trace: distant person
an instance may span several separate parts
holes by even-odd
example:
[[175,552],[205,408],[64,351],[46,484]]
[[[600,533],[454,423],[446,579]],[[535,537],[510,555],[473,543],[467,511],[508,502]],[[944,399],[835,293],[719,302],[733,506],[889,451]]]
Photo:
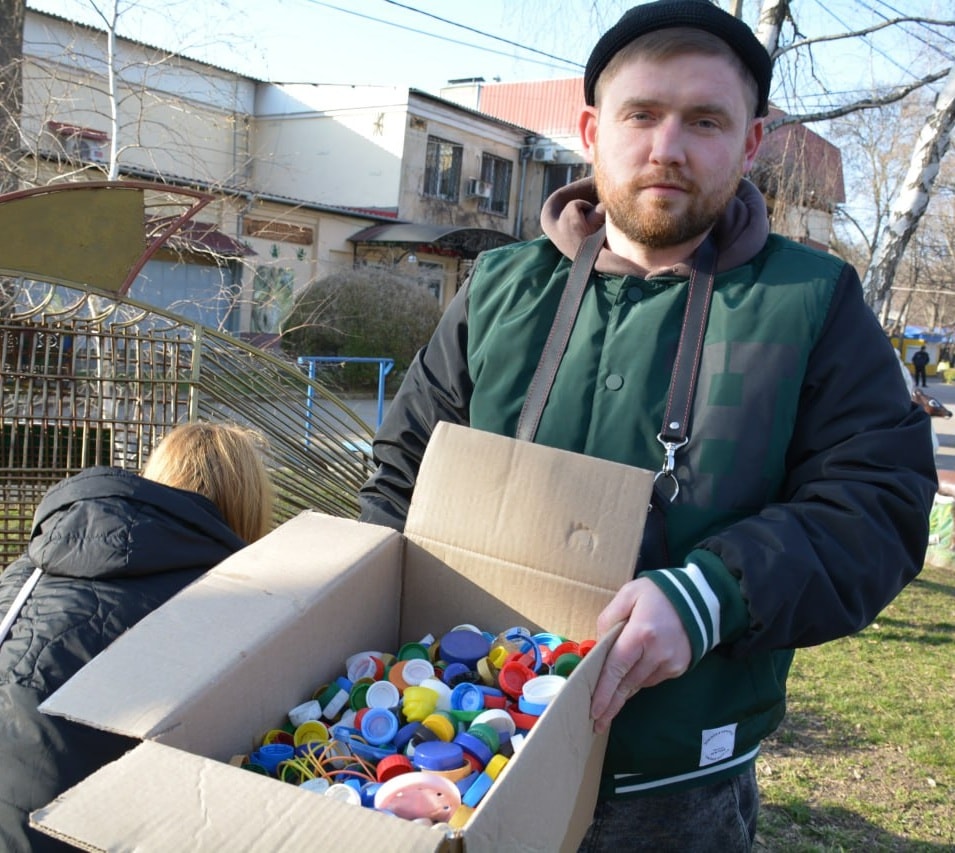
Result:
[[916,386],[927,387],[926,368],[930,361],[930,357],[923,344],[919,350],[913,355],[912,359],[915,375],[915,382]]
[[[150,456],[141,476],[118,468],[97,467],[84,470],[51,487],[37,508],[28,551],[0,574],[0,620],[14,619],[4,640],[0,630],[0,849],[7,853],[75,850],[29,827],[29,812],[46,804],[103,765],[118,758],[137,742],[38,712],[38,705],[118,636],[210,568],[270,530],[274,495],[256,434],[234,425],[198,423],[178,426],[168,433]],[[15,615],[11,605],[33,580],[35,584]]]
[[597,807],[581,850],[741,853],[753,849],[760,800],[754,767],[762,744],[785,714],[786,678],[795,649],[852,634],[867,626],[923,566],[936,479],[928,415],[913,406],[901,380],[892,347],[865,301],[856,270],[837,258],[770,233],[765,199],[744,176],[757,157],[767,113],[773,63],[747,24],[703,0],[659,0],[630,9],[596,44],[586,66],[579,138],[595,177],[571,183],[549,197],[542,213],[543,237],[485,252],[410,367],[374,440],[375,473],[361,489],[362,520],[403,528],[426,446],[438,421],[446,421],[656,471],[657,486],[633,580],[622,586],[596,622],[599,635],[622,623],[594,687],[590,710],[596,731],[610,731]]

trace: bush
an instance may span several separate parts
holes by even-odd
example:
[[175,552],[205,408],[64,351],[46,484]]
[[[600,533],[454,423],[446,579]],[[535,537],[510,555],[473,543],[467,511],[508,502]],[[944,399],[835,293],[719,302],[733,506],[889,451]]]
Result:
[[[289,356],[327,356],[393,358],[395,363],[389,376],[390,386],[395,386],[417,352],[430,338],[441,315],[441,310],[432,292],[413,279],[374,267],[337,272],[310,285],[299,295],[282,327],[282,348]],[[333,382],[347,391],[377,390],[378,366],[373,364],[347,364]],[[332,385],[332,377],[322,376],[323,381]]]

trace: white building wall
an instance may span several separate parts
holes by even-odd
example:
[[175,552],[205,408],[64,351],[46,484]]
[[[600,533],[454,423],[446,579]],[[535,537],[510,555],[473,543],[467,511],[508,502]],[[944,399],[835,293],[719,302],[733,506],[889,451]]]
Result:
[[119,164],[207,182],[241,182],[247,168],[248,130],[246,119],[254,105],[255,81],[132,43],[118,39],[114,66],[117,77],[116,124],[113,120],[107,79],[106,34],[27,11],[24,35],[24,98],[22,120],[25,145],[42,153],[54,153],[58,148],[57,138],[46,130],[49,121],[71,124],[116,137]]
[[256,103],[253,180],[258,187],[268,187],[270,192],[312,202],[346,206],[397,209],[401,176],[408,91],[393,87],[371,87],[287,85],[281,86],[263,85]]

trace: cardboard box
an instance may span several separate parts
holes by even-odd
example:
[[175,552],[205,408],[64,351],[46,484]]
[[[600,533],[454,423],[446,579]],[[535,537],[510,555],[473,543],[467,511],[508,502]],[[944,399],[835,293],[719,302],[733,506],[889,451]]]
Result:
[[590,821],[606,738],[594,736],[589,715],[590,697],[608,645],[605,639],[578,667],[462,831],[452,837],[428,827],[330,799],[227,764],[231,757],[254,750],[257,737],[285,722],[285,712],[309,697],[315,688],[342,673],[346,656],[362,649],[396,650],[401,644],[467,621],[498,632],[519,624],[581,640],[594,635],[596,615],[633,573],[652,483],[650,472],[442,423],[429,444],[404,536],[382,527],[306,512],[227,560],[125,634],[45,702],[42,711],[141,739],[143,743],[32,815],[35,827],[90,850],[211,851],[326,849],[428,851],[574,850]]

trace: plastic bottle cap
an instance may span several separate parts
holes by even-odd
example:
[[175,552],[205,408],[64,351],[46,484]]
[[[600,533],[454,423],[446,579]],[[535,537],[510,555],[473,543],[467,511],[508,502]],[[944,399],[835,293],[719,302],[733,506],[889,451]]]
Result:
[[340,685],[335,682],[326,686],[317,697],[323,710],[322,716],[328,720],[335,720],[348,701],[349,692],[342,689]]
[[485,744],[492,754],[497,753],[500,747],[500,735],[494,727],[484,723],[472,723],[467,731],[468,734],[479,739]]
[[528,702],[546,706],[554,699],[567,682],[566,678],[558,675],[548,674],[550,675],[541,675],[526,682],[522,689],[522,695]]
[[426,688],[434,691],[438,697],[436,708],[439,710],[449,710],[451,706],[450,702],[451,692],[451,688],[441,680],[435,677],[431,677],[422,680],[418,686],[422,688]]
[[448,632],[440,639],[440,658],[450,664],[456,662],[464,663],[472,670],[480,659],[487,656],[490,646],[489,641],[482,635],[466,629]]
[[411,721],[422,721],[436,710],[439,698],[438,693],[429,687],[421,685],[417,686],[409,686],[404,692],[402,699],[402,711],[406,720]]
[[455,784],[439,776],[429,773],[412,772],[400,775],[382,784],[375,795],[374,804],[375,808],[391,812],[400,817],[411,820],[427,818],[433,822],[451,821],[461,804],[461,796]]
[[433,713],[424,718],[422,725],[432,732],[439,740],[450,742],[454,737],[457,730],[454,722],[442,714],[438,713]]
[[483,636],[483,633],[481,629],[474,625],[469,623],[464,623],[458,625],[451,629],[452,632],[461,631],[470,631],[479,634]]
[[404,679],[404,672],[407,662],[406,660],[398,660],[388,669],[387,676],[387,681],[391,683],[398,689],[399,693],[403,693],[405,689],[409,686],[408,682]]
[[538,720],[538,716],[522,713],[519,709],[512,706],[506,710],[512,718],[518,731],[529,731]]
[[435,774],[447,779],[452,782],[459,783],[473,773],[474,771],[471,765],[468,761],[463,761],[460,767],[445,771],[430,770],[426,772]]
[[478,661],[477,670],[479,677],[482,683],[487,686],[492,686],[497,684],[497,679],[499,668],[493,665],[487,656]]
[[465,761],[463,749],[459,744],[436,740],[422,743],[416,747],[412,762],[419,770],[452,770],[461,766]]
[[553,663],[553,673],[565,678],[569,676],[571,673],[582,660],[582,657],[576,653],[564,653],[557,658]]
[[304,781],[297,787],[316,793],[324,794],[330,786],[331,783],[323,777],[316,777]]
[[488,763],[484,772],[493,779],[496,780],[507,764],[509,760],[506,756],[500,755],[495,755]]
[[250,756],[251,761],[261,765],[271,774],[275,774],[277,767],[281,762],[293,758],[294,754],[294,747],[288,744],[280,743],[272,743],[263,745]]
[[357,681],[362,678],[380,679],[384,671],[384,665],[380,653],[367,651],[358,653],[350,656],[345,660],[347,678],[353,682]]
[[423,680],[430,679],[434,676],[434,666],[429,660],[419,659],[411,659],[406,661],[403,670],[403,678],[406,684],[413,686],[420,685]]
[[452,662],[446,664],[442,676],[444,683],[452,687],[461,682],[462,679],[470,679],[472,671],[467,664],[460,662]]
[[538,717],[542,715],[546,709],[547,705],[529,701],[523,694],[518,700],[518,709],[520,713],[531,716]]
[[288,732],[283,729],[271,729],[263,737],[262,744],[279,743],[284,743],[290,745],[294,745],[294,738],[293,734]]
[[393,777],[413,770],[413,765],[408,757],[400,754],[394,754],[381,759],[376,768],[376,775],[379,782],[384,782]]
[[484,711],[472,721],[472,728],[476,725],[486,725],[492,727],[498,732],[499,736],[503,734],[509,736],[513,735],[516,730],[516,726],[510,715],[503,709],[489,709]]
[[357,681],[353,686],[349,694],[349,707],[353,710],[357,711],[367,706],[366,695],[371,682],[365,681]]
[[308,720],[300,725],[296,730],[293,737],[295,747],[308,743],[327,743],[330,738],[329,730],[325,724],[317,720]]
[[394,713],[387,709],[379,708],[369,708],[360,722],[360,728],[362,735],[368,743],[378,746],[392,742],[398,730],[398,720]]
[[397,687],[389,681],[376,681],[369,686],[365,696],[365,700],[368,707],[373,707],[390,709],[398,706],[401,698]]
[[343,783],[334,783],[324,792],[324,796],[340,801],[360,806],[361,804],[361,793],[354,788]]
[[580,642],[579,647],[578,653],[583,657],[587,655],[596,645],[596,640],[592,639],[588,639]]
[[320,704],[317,700],[313,699],[296,706],[288,711],[288,718],[291,723],[296,729],[308,720],[320,720],[322,713],[322,709]]
[[558,647],[562,642],[567,642],[566,638],[556,634],[548,632],[541,632],[533,635],[532,639],[539,645],[547,648],[552,651]]
[[451,708],[455,710],[472,711],[481,711],[484,707],[484,695],[476,685],[469,683],[462,683],[455,686],[451,693]]
[[418,642],[403,644],[397,654],[398,661],[406,661],[412,659],[429,660],[428,645]]
[[507,662],[498,674],[498,685],[503,692],[515,699],[521,695],[525,683],[535,678],[534,672],[517,660],[512,660]]
[[473,736],[466,732],[461,732],[455,738],[453,743],[461,747],[466,756],[473,757],[482,770],[492,756],[494,754],[481,739]]
[[472,808],[477,806],[490,789],[494,781],[486,772],[482,772],[477,779],[468,789],[462,797],[462,803]]

